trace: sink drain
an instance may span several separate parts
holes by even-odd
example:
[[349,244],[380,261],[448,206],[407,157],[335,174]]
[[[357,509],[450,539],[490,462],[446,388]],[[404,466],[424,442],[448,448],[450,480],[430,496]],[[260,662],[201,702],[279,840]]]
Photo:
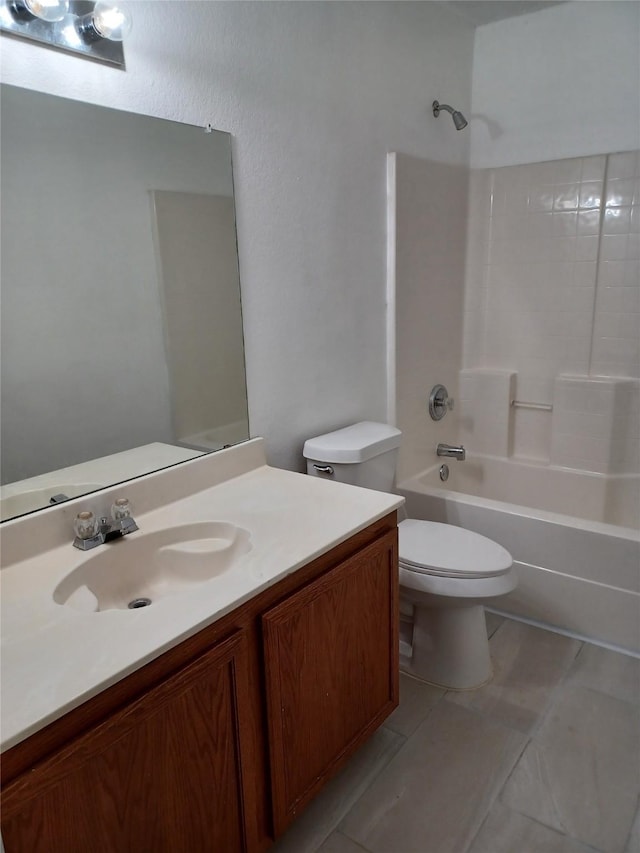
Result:
[[128,609],[137,609],[149,606],[152,602],[150,598],[143,597],[139,598],[136,598],[129,602]]

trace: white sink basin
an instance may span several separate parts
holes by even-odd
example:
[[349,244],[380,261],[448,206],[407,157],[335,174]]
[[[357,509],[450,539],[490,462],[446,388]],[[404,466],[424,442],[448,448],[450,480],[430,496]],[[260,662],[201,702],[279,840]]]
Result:
[[55,602],[84,611],[101,611],[113,609],[136,609],[220,576],[229,571],[240,557],[252,548],[249,531],[227,522],[212,521],[188,524],[146,534],[138,531],[88,552],[83,562],[61,581],[53,592]]

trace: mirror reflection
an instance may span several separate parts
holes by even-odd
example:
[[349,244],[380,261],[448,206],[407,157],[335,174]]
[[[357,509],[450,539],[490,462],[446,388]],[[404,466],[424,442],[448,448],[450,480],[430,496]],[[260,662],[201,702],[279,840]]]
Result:
[[8,518],[249,438],[230,142],[229,134],[95,106],[4,85],[1,89],[1,273],[2,277],[0,419],[1,432],[2,518]]

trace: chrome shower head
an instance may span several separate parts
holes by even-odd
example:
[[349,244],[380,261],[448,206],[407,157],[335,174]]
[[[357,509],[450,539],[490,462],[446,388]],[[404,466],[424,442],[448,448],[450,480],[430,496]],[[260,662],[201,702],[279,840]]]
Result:
[[453,121],[455,126],[457,130],[461,130],[465,128],[468,123],[462,113],[458,111],[454,111],[452,114]]
[[444,110],[450,113],[454,122],[454,124],[457,130],[461,130],[466,127],[468,123],[463,114],[459,111],[446,104],[441,104],[436,100],[432,103],[433,115],[437,118],[441,110]]

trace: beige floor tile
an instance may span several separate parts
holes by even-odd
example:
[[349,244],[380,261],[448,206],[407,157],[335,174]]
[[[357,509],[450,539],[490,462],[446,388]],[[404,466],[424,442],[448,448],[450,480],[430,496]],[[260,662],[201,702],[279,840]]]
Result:
[[524,753],[504,789],[501,799],[508,806],[578,840],[610,853],[623,851],[635,816],[640,788],[640,745],[639,708],[610,696],[568,683]]
[[462,853],[477,832],[491,805],[526,743],[524,735],[496,724],[469,710],[442,699],[347,815],[340,825],[339,830],[374,853]]
[[580,641],[512,620],[505,620],[492,637],[490,647],[494,673],[492,681],[483,687],[470,691],[447,693],[447,700],[472,708],[523,732],[529,732],[539,719],[546,708],[553,691],[564,678],[580,649]]
[[531,853],[590,853],[591,849],[576,841],[523,815],[513,812],[500,803],[496,803],[469,849],[467,853]]
[[640,703],[640,659],[619,653],[590,644],[585,643],[577,658],[571,671],[570,678],[574,681],[588,687],[624,700]]
[[368,853],[363,847],[337,831],[331,834],[318,850],[317,853]]
[[383,727],[359,750],[342,770],[320,793],[281,838],[270,849],[270,853],[315,853],[335,828],[346,813],[405,742],[405,738]]
[[385,726],[398,733],[407,737],[411,735],[430,712],[433,707],[444,695],[446,690],[423,683],[401,672],[400,679],[400,705],[385,722]]

